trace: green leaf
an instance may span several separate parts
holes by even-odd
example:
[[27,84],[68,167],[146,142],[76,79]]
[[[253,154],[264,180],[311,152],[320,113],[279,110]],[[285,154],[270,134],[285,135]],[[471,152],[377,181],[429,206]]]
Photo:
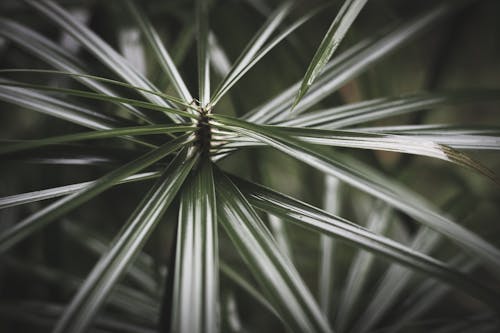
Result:
[[278,44],[287,37],[298,28],[306,22],[320,10],[313,10],[298,19],[269,42],[261,48],[253,58],[243,66],[239,71],[235,73],[231,79],[226,82],[226,83],[217,94],[217,95],[213,97],[213,104],[217,103],[228,90],[235,84],[257,63]]
[[[26,300],[28,301],[2,301],[0,304],[0,315],[4,318],[9,318],[9,321],[19,321],[23,326],[30,322],[30,327],[40,327],[41,332],[51,328],[48,324],[52,323],[56,317],[64,311],[64,307],[54,303]],[[95,332],[123,332],[146,333],[156,333],[151,329],[145,324],[136,324],[127,320],[120,316],[114,315],[108,312],[100,315],[96,318],[95,328]]]
[[[342,290],[337,312],[335,326],[337,332],[345,332],[348,324],[353,315],[353,310],[360,299],[364,287],[369,276],[369,272],[375,258],[373,254],[362,251],[358,251],[351,264],[349,270],[344,287]],[[390,209],[385,205],[377,202],[372,209],[367,224],[367,229],[376,234],[382,234],[388,226],[390,215]]]
[[345,0],[341,8],[331,24],[315,54],[304,76],[298,93],[292,105],[292,110],[299,103],[301,99],[306,93],[318,76],[323,70],[325,66],[330,59],[361,10],[365,5],[368,0]]
[[343,181],[388,203],[411,216],[421,223],[428,226],[451,239],[466,250],[476,254],[491,269],[496,272],[500,272],[500,250],[477,235],[442,215],[437,208],[418,195],[389,179],[380,175],[368,177],[365,172],[343,163],[339,158],[341,154],[319,149],[311,145],[278,133],[268,128],[218,115],[212,115],[218,120],[222,121],[229,126],[216,123],[216,125],[226,129],[230,129],[243,135],[249,136],[291,156],[325,173],[338,178]]
[[[38,264],[35,262],[27,262],[14,258],[6,258],[1,262],[18,273],[22,274],[37,284],[44,283],[56,286],[62,286],[66,289],[72,291],[77,290],[84,280],[60,270],[50,267],[44,264]],[[133,289],[127,286],[121,284],[116,286],[114,291],[109,298],[109,303],[113,308],[121,310],[127,313],[128,315],[143,321],[153,321],[158,311],[152,303],[153,300],[148,295]]]
[[[132,67],[128,64],[126,60],[104,41],[92,31],[79,22],[69,13],[57,4],[50,0],[40,1],[26,0],[26,2],[46,16],[81,43],[102,62],[129,84],[149,90],[158,91],[152,84]],[[142,95],[152,103],[165,107],[172,107],[168,102],[157,96],[145,93]],[[181,120],[178,116],[172,115],[168,115],[175,122],[180,122]]]
[[396,97],[382,98],[344,105],[323,110],[313,111],[288,120],[277,122],[279,126],[288,126],[313,127],[327,129],[332,129],[343,128],[371,121],[378,120],[418,111],[439,107],[458,105],[473,103],[482,103],[486,101],[498,102],[500,99],[500,91],[496,90],[483,90],[479,91],[469,91],[442,93],[423,93],[409,94]]
[[208,160],[203,160],[198,170],[194,171],[193,179],[183,187],[178,222],[177,241],[172,309],[172,332],[184,332],[188,333],[205,332],[209,333],[219,331],[218,310],[219,305],[218,252],[217,221],[212,166]]
[[4,231],[0,236],[0,253],[4,252],[19,242],[56,219],[113,186],[134,173],[139,171],[145,168],[194,140],[193,135],[184,135],[167,143],[131,162],[111,172],[100,178],[87,187],[63,198],[57,201],[19,222],[14,226]]
[[[8,196],[0,198],[0,209],[6,208],[49,199],[71,194],[79,191],[93,184],[96,181],[91,181],[56,187],[48,189],[29,192]],[[136,174],[125,178],[119,181],[117,184],[122,184],[126,183],[146,180],[159,177],[159,172],[146,172],[144,173]]]
[[[318,145],[323,145],[335,147],[345,147],[363,149],[380,150],[405,153],[435,158],[450,162],[476,171],[499,183],[495,174],[487,168],[465,154],[453,149],[453,148],[427,140],[419,136],[410,136],[387,134],[361,132],[357,130],[343,131],[332,131],[328,130],[294,127],[285,127],[267,126],[268,130],[278,134],[282,134],[299,139],[302,141]],[[245,138],[228,138],[227,141],[235,141],[234,147],[245,146]],[[463,137],[462,143],[468,143],[467,139]],[[231,147],[231,144],[226,144],[225,147]]]
[[252,59],[262,47],[272,34],[285,18],[290,11],[292,3],[287,1],[280,6],[271,14],[267,20],[248,43],[240,55],[224,78],[214,92],[211,99],[211,105],[215,105],[222,96],[225,91],[227,91],[229,85],[234,79],[244,68],[248,66]]
[[[146,108],[152,110],[160,111],[166,114],[184,116],[182,117],[196,118],[197,116],[185,111],[152,103],[140,101],[134,99],[124,98],[102,94],[103,93],[95,93],[81,90],[61,88],[52,87],[44,85],[31,84],[11,81],[0,80],[0,86],[5,86],[26,88],[60,93],[75,96],[97,100],[111,102],[118,102],[127,104]],[[184,122],[179,120],[180,123]]]
[[178,191],[197,159],[197,155],[188,154],[189,147],[185,147],[176,157],[165,171],[134,212],[115,239],[108,250],[97,263],[64,312],[53,331],[54,332],[83,332],[88,329],[96,313],[102,305],[120,277],[144,245],[153,230],[176,195]]
[[[69,236],[73,242],[80,245],[91,254],[98,258],[108,251],[110,244],[112,240],[105,237],[96,230],[88,227],[85,223],[81,223],[74,221],[64,221],[63,228],[65,235]],[[154,262],[151,256],[144,252],[140,252],[134,262],[126,271],[127,277],[137,285],[149,299],[149,301],[158,301],[159,296],[158,292],[159,284],[154,275]],[[157,178],[162,174],[159,173]]]
[[[428,311],[450,291],[447,286],[437,284],[434,280],[429,280],[422,283],[410,293],[401,306],[395,321],[387,331],[390,333],[396,333],[402,331],[406,323],[413,321],[417,317],[426,311]],[[452,265],[461,269],[462,271],[469,272],[478,266],[478,262],[460,253],[451,260]]]
[[199,100],[202,107],[209,107],[210,99],[210,61],[208,41],[209,31],[209,1],[205,0],[196,0],[196,15],[197,37],[198,72]]
[[5,86],[18,83],[11,81],[5,81],[0,79],[0,99],[13,104],[61,119],[89,128],[103,130],[111,129],[120,125],[116,120],[102,115],[77,105],[68,103],[33,91],[28,89]]
[[168,52],[164,46],[158,34],[148,19],[143,13],[135,4],[133,0],[128,0],[125,2],[127,8],[139,25],[142,32],[146,38],[156,57],[159,62],[162,69],[170,79],[179,95],[183,98],[184,102],[188,104],[192,102],[193,98],[178,71]]
[[239,191],[225,176],[217,174],[216,181],[218,212],[219,220],[262,288],[268,300],[276,310],[285,323],[291,330],[299,332],[332,332],[314,299],[293,265],[281,252],[272,236],[259,217]]
[[[173,103],[178,104],[184,107],[189,108],[195,109],[191,104],[187,103],[183,100],[160,92],[135,86],[119,81],[92,75],[75,73],[56,70],[27,69],[15,68],[17,69],[4,69],[0,70],[0,73],[31,73],[46,74],[50,74],[73,77],[74,78],[83,78],[92,79],[92,80],[111,84],[116,86],[125,87],[130,89],[135,92],[139,91],[147,93],[153,95],[158,96],[164,99]],[[102,92],[103,96],[107,93]],[[114,96],[113,93],[109,95]]]
[[486,150],[500,150],[500,128],[484,127],[475,128],[451,126],[447,125],[409,125],[407,126],[393,126],[373,127],[359,128],[358,130],[366,132],[412,136],[437,143],[446,145],[456,149],[466,149],[475,150],[479,149]]
[[362,248],[417,271],[433,277],[481,301],[494,309],[500,309],[497,292],[490,289],[440,261],[385,237],[377,235],[362,227],[342,218],[328,213],[317,208],[259,185],[233,177],[235,181],[242,190],[249,202],[258,209],[277,216],[284,220],[340,239],[357,247]]
[[103,130],[73,134],[42,139],[26,141],[13,144],[1,145],[0,148],[0,155],[3,154],[41,147],[49,145],[73,142],[77,141],[103,139],[104,138],[111,138],[132,135],[164,134],[169,133],[191,132],[196,130],[195,126],[181,125],[151,125],[147,126],[125,127],[107,130]]
[[[327,317],[331,315],[332,299],[332,295],[335,288],[336,279],[336,275],[333,269],[334,263],[336,242],[331,236],[321,234],[320,239],[320,255],[318,279],[318,295],[319,303],[323,312]],[[336,178],[328,176],[325,176],[325,192],[323,198],[323,204],[324,210],[338,216],[341,209],[342,187],[340,181]],[[338,270],[336,266],[334,270]]]
[[[325,66],[323,72],[309,89],[308,93],[294,109],[295,113],[303,112],[319,102],[339,88],[344,84],[396,49],[412,39],[436,22],[445,17],[454,7],[453,2],[445,2],[412,20],[399,26],[392,30],[361,41],[333,59]],[[264,104],[250,111],[244,118],[252,122],[261,123],[266,123],[283,120],[289,117],[290,113],[285,111],[290,109],[293,103],[293,99],[300,86],[300,82],[298,82]]]
[[237,271],[221,261],[220,264],[220,270],[223,274],[223,275],[229,279],[236,285],[245,291],[250,295],[258,302],[262,305],[279,319],[281,320],[277,312],[272,305],[268,302],[267,298],[263,295],[254,287],[252,285],[246,278]]
[[[110,96],[119,97],[116,93],[90,76],[86,76],[85,65],[76,57],[62,48],[52,41],[41,35],[37,32],[8,19],[0,18],[0,35],[16,43],[29,52],[33,54],[52,66],[64,71],[83,75],[81,76],[75,76],[76,79],[94,91]],[[149,123],[154,123],[148,115],[128,104],[118,103],[128,112]]]

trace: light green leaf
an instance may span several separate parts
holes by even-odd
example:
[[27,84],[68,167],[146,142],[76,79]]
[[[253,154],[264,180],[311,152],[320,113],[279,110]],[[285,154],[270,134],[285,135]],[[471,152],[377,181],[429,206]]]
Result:
[[359,13],[366,4],[367,0],[345,0],[341,8],[331,24],[315,54],[304,76],[298,93],[292,105],[292,110],[300,101],[307,92],[320,73],[322,72],[325,66],[330,59]]
[[259,217],[239,191],[224,175],[216,174],[217,199],[219,220],[264,291],[266,297],[290,329],[297,332],[331,332],[330,327],[308,289],[291,262],[280,251],[270,233]]
[[219,305],[218,252],[217,220],[212,166],[210,161],[204,160],[194,173],[192,181],[188,182],[183,188],[181,198],[178,221],[177,242],[175,265],[172,310],[172,332],[187,333],[205,332],[212,333],[219,331],[218,309]]
[[153,230],[176,195],[178,191],[197,159],[197,155],[188,154],[189,147],[185,147],[175,158],[134,212],[115,239],[108,250],[97,263],[64,312],[53,331],[54,332],[83,332],[88,329],[95,315],[125,270],[142,248]]

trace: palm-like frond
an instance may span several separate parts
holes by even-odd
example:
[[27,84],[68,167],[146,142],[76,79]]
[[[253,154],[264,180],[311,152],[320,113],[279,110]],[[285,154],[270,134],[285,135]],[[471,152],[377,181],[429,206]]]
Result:
[[[257,330],[308,332],[368,332],[378,328],[397,331],[406,326],[402,318],[415,320],[449,292],[467,303],[471,298],[480,301],[462,309],[470,316],[488,311],[479,324],[486,330],[499,324],[491,313],[499,311],[500,248],[481,228],[499,229],[488,224],[464,226],[464,216],[450,214],[436,199],[467,191],[467,202],[488,205],[493,195],[481,202],[476,190],[493,186],[497,178],[489,161],[461,150],[499,151],[499,127],[493,124],[407,123],[414,113],[432,109],[468,107],[481,103],[497,103],[500,96],[498,87],[390,94],[356,102],[341,88],[351,81],[362,86],[362,73],[471,1],[443,1],[410,19],[355,42],[340,42],[358,30],[354,22],[367,0],[342,0],[311,62],[302,63],[309,48],[301,33],[322,17],[325,8],[285,1],[273,10],[255,0],[248,3],[267,15],[251,38],[238,38],[239,53],[227,45],[231,32],[220,31],[221,4],[196,0],[189,11],[179,4],[124,2],[124,9],[115,8],[137,34],[140,48],[153,65],[144,75],[113,47],[113,40],[74,18],[70,8],[50,0],[26,0],[29,6],[18,5],[81,45],[82,52],[72,52],[19,18],[0,18],[0,35],[7,43],[0,45],[0,56],[5,49],[10,68],[0,68],[0,98],[8,108],[35,110],[41,132],[20,140],[17,122],[0,145],[0,156],[6,160],[6,183],[22,183],[23,168],[34,158],[57,165],[72,176],[34,192],[23,187],[0,198],[0,207],[8,218],[0,227],[0,250],[7,274],[22,274],[64,293],[36,300],[0,301],[0,316],[16,314],[30,325],[48,326],[55,332],[161,331],[206,332]],[[404,179],[407,168],[384,169],[385,152],[410,154],[418,170],[407,171],[425,175],[419,163],[432,168],[443,168],[454,178],[448,193],[425,180]],[[291,73],[276,86],[287,86],[296,72],[305,74],[302,80],[283,90],[274,89],[271,71],[263,66],[277,54],[276,67]],[[155,8],[166,8],[171,22],[187,22],[173,34],[155,21]],[[15,44],[33,63],[23,67],[8,53]],[[23,247],[38,251],[41,243],[48,262],[38,263],[35,256],[23,256]],[[269,95],[255,95],[245,82],[260,74],[256,92],[263,90]],[[402,316],[384,328],[382,318],[395,312]],[[67,252],[77,259],[67,264],[59,261],[68,242]],[[478,268],[490,273],[483,282],[471,273]],[[270,327],[249,319],[250,315],[268,318]],[[89,255],[98,262],[80,267],[79,260]],[[442,329],[463,329],[468,324],[457,321]],[[406,301],[399,299],[409,286],[416,285]],[[211,65],[220,82],[212,89]],[[278,57],[287,48],[290,60]],[[339,95],[352,102],[338,104]],[[40,61],[54,69],[40,69]],[[309,203],[322,202],[324,210]],[[71,246],[85,249],[83,255]],[[124,155],[113,160],[115,151]],[[254,106],[274,94],[266,103]],[[18,327],[7,320],[7,327]],[[391,308],[399,301],[400,309]]]

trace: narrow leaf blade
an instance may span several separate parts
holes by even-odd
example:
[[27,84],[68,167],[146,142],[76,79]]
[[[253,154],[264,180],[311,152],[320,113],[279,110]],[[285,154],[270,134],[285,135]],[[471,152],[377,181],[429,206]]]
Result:
[[298,93],[292,105],[292,110],[299,103],[301,99],[307,92],[318,76],[323,70],[325,66],[330,59],[344,37],[357,16],[368,0],[346,0],[335,18],[329,28],[316,52],[304,76]]

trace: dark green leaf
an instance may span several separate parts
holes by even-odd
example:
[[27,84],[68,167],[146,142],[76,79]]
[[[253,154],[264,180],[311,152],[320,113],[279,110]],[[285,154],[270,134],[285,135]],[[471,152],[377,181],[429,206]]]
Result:
[[119,168],[111,172],[84,188],[55,202],[41,210],[19,222],[14,226],[0,234],[0,252],[4,252],[17,243],[56,219],[61,216],[89,200],[133,174],[143,169],[173,152],[183,146],[194,140],[193,136],[189,135],[184,135],[163,145],[162,146]]
[[95,315],[125,270],[142,248],[151,233],[174,198],[197,159],[197,155],[188,154],[189,147],[185,147],[176,157],[165,171],[134,212],[115,239],[108,250],[99,260],[62,315],[53,332],[83,332],[88,329]]
[[235,186],[223,175],[217,174],[216,180],[217,198],[219,220],[260,284],[270,302],[288,327],[294,331],[301,332],[331,332],[330,327],[312,296],[293,265],[281,252],[277,246],[272,236],[259,217]]
[[361,10],[365,5],[368,0],[345,0],[341,8],[331,24],[315,54],[304,76],[298,93],[292,105],[292,111],[309,89],[318,76],[323,70],[325,66],[337,48]]

